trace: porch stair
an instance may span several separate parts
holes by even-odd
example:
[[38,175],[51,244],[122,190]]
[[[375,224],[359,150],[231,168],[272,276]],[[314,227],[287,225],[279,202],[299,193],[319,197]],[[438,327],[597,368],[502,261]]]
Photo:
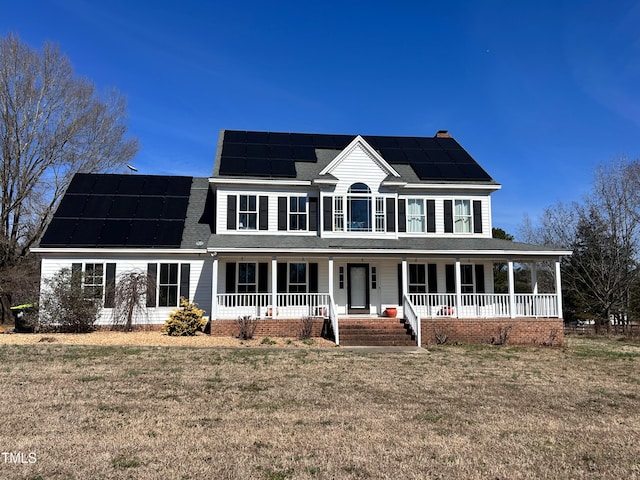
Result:
[[381,317],[379,318],[339,318],[340,345],[345,346],[416,346],[416,340],[412,333],[409,324],[402,319],[394,318]]

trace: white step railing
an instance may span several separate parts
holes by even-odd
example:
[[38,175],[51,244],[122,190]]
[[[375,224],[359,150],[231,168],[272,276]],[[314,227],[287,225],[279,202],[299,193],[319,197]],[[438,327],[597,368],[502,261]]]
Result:
[[409,324],[416,338],[417,346],[421,347],[421,319],[416,310],[410,299],[405,295],[403,298],[403,311],[404,317]]

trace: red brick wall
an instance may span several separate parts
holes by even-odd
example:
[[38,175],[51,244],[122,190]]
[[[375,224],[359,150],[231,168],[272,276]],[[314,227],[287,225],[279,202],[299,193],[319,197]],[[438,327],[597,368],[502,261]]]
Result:
[[422,345],[437,344],[436,334],[440,336],[447,335],[447,343],[457,342],[475,344],[497,343],[504,332],[508,332],[506,345],[548,345],[559,346],[564,345],[563,319],[551,318],[482,319],[469,319],[439,318],[437,319],[421,319]]
[[[294,319],[258,319],[256,329],[254,334],[254,338],[267,336],[296,338],[299,334],[301,327],[300,318]],[[238,336],[239,330],[235,320],[215,320],[211,322],[211,335],[216,336]],[[312,318],[312,337],[321,337],[323,332],[324,318]]]

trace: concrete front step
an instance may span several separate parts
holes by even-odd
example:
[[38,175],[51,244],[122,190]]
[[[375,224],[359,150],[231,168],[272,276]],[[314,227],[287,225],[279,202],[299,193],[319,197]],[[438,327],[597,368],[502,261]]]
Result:
[[351,319],[340,320],[340,344],[346,346],[414,346],[416,342],[408,327],[403,320],[390,318],[362,319]]

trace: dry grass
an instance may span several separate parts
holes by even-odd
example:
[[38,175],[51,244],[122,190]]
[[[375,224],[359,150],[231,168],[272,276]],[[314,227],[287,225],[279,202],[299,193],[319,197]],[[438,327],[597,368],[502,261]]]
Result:
[[4,416],[0,429],[0,445],[4,452],[34,452],[36,463],[6,464],[0,455],[0,478],[14,479],[85,479],[89,478],[184,479],[394,478],[399,479],[640,478],[640,369],[640,344],[607,340],[571,339],[566,349],[550,349],[446,346],[419,353],[366,353],[340,349],[213,348],[63,345],[59,342],[0,346],[3,380],[1,394]]

